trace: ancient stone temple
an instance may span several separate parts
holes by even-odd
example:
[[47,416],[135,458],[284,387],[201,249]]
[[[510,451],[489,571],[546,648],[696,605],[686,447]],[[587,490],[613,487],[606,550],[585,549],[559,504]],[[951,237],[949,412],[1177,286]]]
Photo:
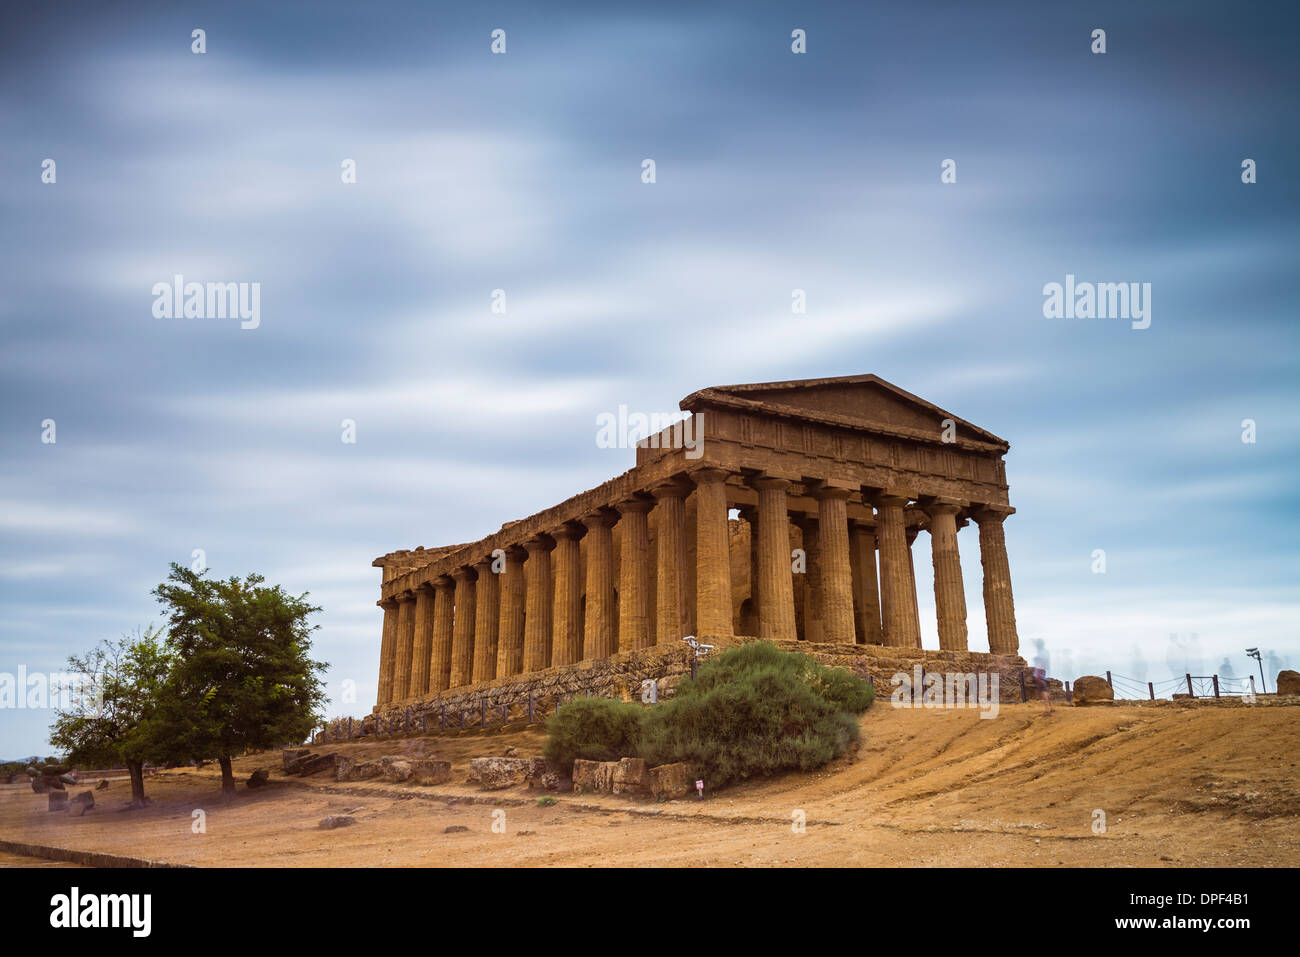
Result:
[[392,552],[373,561],[384,570],[379,603],[383,613],[377,710],[479,686],[502,688],[530,676],[664,647],[681,648],[684,635],[723,644],[740,636],[832,646],[869,646],[883,655],[921,647],[913,549],[921,531],[928,535],[941,652],[967,652],[967,611],[959,554],[960,530],[974,522],[983,571],[983,603],[991,656],[1018,656],[1018,641],[1003,523],[1010,513],[1004,463],[1008,442],[873,375],[714,387],[689,394],[679,405],[692,417],[639,442],[633,469],[472,543]]

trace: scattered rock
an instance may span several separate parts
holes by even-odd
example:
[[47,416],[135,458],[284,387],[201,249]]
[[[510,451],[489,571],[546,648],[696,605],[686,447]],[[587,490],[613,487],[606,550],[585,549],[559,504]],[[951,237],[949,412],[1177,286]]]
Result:
[[59,775],[59,780],[65,784],[76,784],[80,783],[80,776],[75,772],[70,772]]
[[652,795],[657,798],[671,799],[683,797],[690,793],[691,787],[689,768],[685,763],[678,762],[659,766],[649,769],[650,787]]
[[259,768],[254,771],[247,780],[246,785],[248,788],[253,789],[264,786],[269,781],[269,769]]
[[1108,682],[1103,678],[1096,676],[1082,676],[1076,680],[1072,688],[1073,696],[1073,704],[1078,705],[1089,705],[1114,701],[1114,693]]
[[110,782],[106,779],[101,779],[96,786],[95,790],[102,790],[106,789],[110,786]]
[[52,812],[66,810],[69,804],[67,791],[48,791],[48,810]]
[[43,775],[37,775],[30,778],[31,787],[34,792],[38,794],[48,793],[50,789]]
[[305,776],[328,770],[332,773],[336,772],[338,754],[332,752],[323,755],[309,753],[291,761],[285,769],[286,774],[300,775]]
[[336,780],[341,781],[360,781],[378,777],[383,771],[381,764],[377,761],[360,760],[341,756],[336,763]]
[[318,826],[322,829],[334,829],[351,825],[355,823],[355,817],[347,815],[330,815],[321,819]]
[[468,832],[469,828],[467,826],[459,825],[449,825],[444,829],[444,833],[453,833]]
[[412,780],[416,783],[424,785],[431,785],[447,783],[451,780],[451,762],[431,759],[420,759],[412,762],[413,768]]
[[92,791],[87,790],[80,793],[70,799],[67,804],[67,811],[69,816],[78,817],[82,816],[88,811],[93,809],[95,803]]
[[292,766],[298,761],[304,758],[310,753],[309,749],[303,748],[283,748],[282,753],[283,769],[286,773],[290,773]]
[[1300,694],[1300,672],[1292,670],[1283,670],[1278,673],[1276,681],[1276,693],[1280,695],[1293,694]]
[[495,790],[526,783],[532,780],[541,778],[547,771],[545,759],[539,758],[496,757],[471,758],[470,764],[469,781],[480,785],[485,790]]
[[503,752],[503,756],[510,757],[517,755],[517,747],[513,745],[509,745]]
[[414,774],[414,766],[411,760],[393,757],[382,757],[379,762],[384,779],[389,782],[398,783],[410,780]]

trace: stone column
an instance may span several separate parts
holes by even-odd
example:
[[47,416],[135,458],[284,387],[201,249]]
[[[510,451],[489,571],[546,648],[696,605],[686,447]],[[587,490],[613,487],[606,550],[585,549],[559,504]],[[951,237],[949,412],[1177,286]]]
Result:
[[498,625],[498,661],[496,671],[498,678],[522,673],[524,665],[524,642],[526,587],[524,577],[523,557],[527,554],[516,545],[505,549],[504,567],[500,577],[500,611]]
[[990,653],[1010,655],[1018,653],[1018,641],[1008,557],[1006,551],[1003,523],[1006,517],[1016,511],[1008,506],[981,506],[972,515],[979,527],[979,538],[983,571],[983,594]]
[[414,614],[414,638],[412,662],[408,697],[424,696],[429,690],[429,679],[432,649],[434,590],[431,584],[426,582],[419,585],[415,590],[416,600]]
[[792,640],[797,639],[791,566],[787,493],[791,483],[783,478],[765,476],[754,480],[754,486],[759,492],[759,529],[758,560],[760,580],[759,637],[770,640]]
[[433,581],[435,591],[432,646],[429,687],[434,692],[446,690],[450,687],[454,622],[454,580],[443,574]]
[[915,642],[914,646],[918,648],[923,647],[919,627],[919,603],[914,561],[914,553],[912,547],[922,528],[920,525],[906,527],[906,540],[908,548],[908,592],[911,596],[913,618],[917,624]]
[[619,622],[617,650],[621,652],[649,647],[653,642],[649,632],[648,600],[649,590],[649,568],[648,515],[653,503],[644,499],[634,498],[619,502],[621,551],[620,561]]
[[803,606],[802,617],[803,625],[802,638],[807,641],[820,642],[825,640],[822,616],[824,599],[821,582],[821,563],[819,525],[817,516],[799,515],[792,520],[801,530],[802,547],[805,555],[803,579]]
[[403,701],[408,695],[414,639],[414,615],[415,597],[413,592],[408,590],[398,595],[399,605],[396,638],[396,646],[392,701]]
[[696,485],[696,620],[699,634],[709,636],[731,636],[733,632],[732,589],[727,504],[725,482],[728,473],[722,469],[708,468],[695,471],[691,476]]
[[554,586],[552,635],[553,639],[551,661],[552,666],[573,664],[581,659],[581,635],[580,631],[582,588],[579,542],[582,536],[582,529],[571,522],[550,533],[556,544],[552,556],[552,574]]
[[472,684],[475,616],[475,573],[469,566],[462,566],[452,572],[455,583],[455,602],[450,687],[454,689]]
[[524,657],[524,673],[538,672],[549,667],[551,654],[551,615],[552,587],[550,565],[550,552],[554,544],[548,536],[534,536],[523,543],[528,556],[524,564],[526,587]]
[[913,598],[914,590],[904,512],[908,499],[907,495],[884,493],[873,498],[877,511],[877,537],[879,545],[883,633],[884,643],[891,646],[914,647],[919,645],[919,622]]
[[859,643],[883,644],[880,598],[876,562],[876,535],[874,526],[855,521],[850,523],[850,558],[854,584],[855,606],[855,629]]
[[821,486],[816,493],[818,504],[818,544],[820,571],[820,592],[822,596],[821,620],[824,640],[832,642],[854,643],[855,637],[852,570],[850,564],[847,507],[850,490],[831,486]]
[[493,560],[489,558],[476,563],[474,567],[477,577],[475,592],[475,616],[472,679],[474,684],[495,679],[498,648],[500,574],[493,571]]
[[652,491],[656,501],[657,557],[657,584],[656,588],[657,608],[657,645],[677,645],[686,634],[684,608],[686,551],[684,498],[689,490],[681,483],[670,481],[656,486]]
[[738,511],[741,519],[747,523],[749,531],[749,599],[754,625],[749,631],[756,635],[759,630],[758,626],[760,603],[759,593],[760,577],[758,559],[758,511],[756,506],[741,506]]
[[582,521],[587,530],[586,540],[587,544],[585,584],[586,601],[582,660],[602,659],[611,655],[616,651],[614,563],[612,529],[618,516],[612,510],[600,509],[583,517]]
[[379,600],[378,605],[383,611],[380,663],[377,696],[377,704],[386,704],[392,701],[393,681],[396,657],[397,629],[399,602],[392,598]]
[[961,507],[958,503],[940,500],[926,506],[926,511],[930,518],[929,529],[931,540],[937,622],[941,650],[967,651],[967,613],[958,547],[956,517]]

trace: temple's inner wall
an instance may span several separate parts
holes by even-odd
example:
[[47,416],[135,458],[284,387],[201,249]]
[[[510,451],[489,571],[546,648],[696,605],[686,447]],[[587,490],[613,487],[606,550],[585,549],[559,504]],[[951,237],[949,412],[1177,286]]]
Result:
[[382,570],[379,708],[404,706],[503,681],[517,690],[523,677],[614,661],[651,649],[678,654],[685,635],[755,636],[772,641],[921,650],[915,562],[932,562],[940,650],[967,654],[966,607],[959,548],[980,549],[989,653],[1019,663],[1012,592],[1001,522],[1010,514],[1004,464],[1007,442],[872,376],[705,389],[681,401],[693,420],[658,433],[638,446],[632,470],[473,543],[392,552],[374,561]]

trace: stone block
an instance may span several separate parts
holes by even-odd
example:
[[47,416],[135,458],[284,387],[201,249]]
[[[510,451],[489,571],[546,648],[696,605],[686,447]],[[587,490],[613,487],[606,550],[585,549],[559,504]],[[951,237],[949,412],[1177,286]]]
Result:
[[287,773],[291,773],[291,766],[306,756],[310,753],[309,749],[303,748],[283,748],[282,752],[283,770]]
[[546,763],[542,758],[494,757],[471,758],[469,780],[487,790],[496,790],[520,784],[525,784],[534,779],[540,779],[546,772]]
[[1092,705],[1102,703],[1113,702],[1114,694],[1112,689],[1105,679],[1097,676],[1082,676],[1076,680],[1072,688],[1073,696],[1073,704],[1078,705]]
[[324,818],[320,821],[318,826],[322,829],[334,829],[351,825],[355,823],[355,818],[348,815],[331,815]]
[[443,784],[449,782],[451,778],[451,764],[447,761],[428,759],[416,759],[410,761],[413,767],[412,782],[419,784],[428,785]]
[[684,763],[671,763],[649,769],[651,795],[657,798],[670,799],[684,797],[692,791],[693,783],[690,779],[690,768]]
[[378,761],[360,760],[343,756],[339,756],[336,766],[336,779],[341,782],[367,780],[380,776],[383,772],[383,768]]
[[574,793],[612,793],[615,771],[620,762],[602,762],[578,759],[574,763],[572,775]]
[[1277,674],[1276,684],[1277,694],[1281,695],[1294,694],[1300,694],[1300,672],[1292,670],[1282,670]]
[[69,803],[67,791],[52,791],[48,792],[48,810],[52,812],[66,810]]
[[644,759],[638,758],[623,758],[618,762],[613,771],[612,793],[617,794],[640,795],[649,793],[649,777],[647,765]]
[[256,769],[250,776],[246,782],[246,786],[251,789],[262,787],[269,781],[269,770],[265,769]]
[[285,773],[305,776],[328,770],[333,774],[336,769],[338,757],[337,753],[332,752],[321,755],[310,753],[298,759],[285,769]]

